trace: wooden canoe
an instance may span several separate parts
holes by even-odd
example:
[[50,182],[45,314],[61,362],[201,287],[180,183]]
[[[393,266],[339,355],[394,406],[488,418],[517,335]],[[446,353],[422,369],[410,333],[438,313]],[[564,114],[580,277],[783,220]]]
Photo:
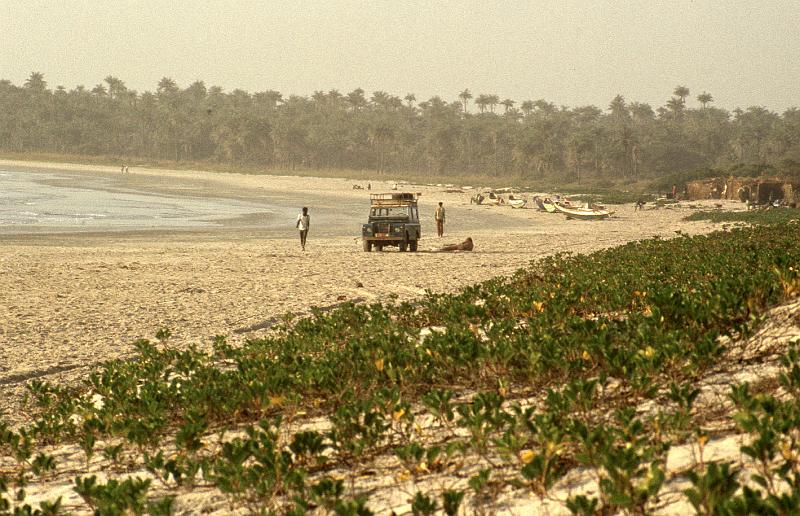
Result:
[[606,209],[575,208],[571,207],[566,207],[559,204],[555,204],[555,208],[557,211],[566,215],[567,219],[598,220],[608,218],[613,212]]

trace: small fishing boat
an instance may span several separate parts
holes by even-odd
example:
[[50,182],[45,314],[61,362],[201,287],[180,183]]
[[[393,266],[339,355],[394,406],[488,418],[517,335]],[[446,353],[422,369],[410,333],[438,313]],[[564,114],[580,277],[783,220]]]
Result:
[[554,203],[548,198],[543,199],[538,196],[534,198],[534,202],[540,211],[545,211],[549,213],[553,213],[556,211]]
[[472,203],[480,205],[498,205],[505,201],[500,197],[493,192],[495,191],[483,191],[485,192],[480,192],[475,195],[471,197],[470,201],[471,205]]
[[509,199],[507,203],[508,204],[513,208],[517,208],[517,209],[526,207],[527,201],[522,199]]
[[608,218],[614,212],[604,208],[578,207],[567,207],[560,204],[555,204],[555,209],[559,212],[565,214],[568,219],[597,220]]

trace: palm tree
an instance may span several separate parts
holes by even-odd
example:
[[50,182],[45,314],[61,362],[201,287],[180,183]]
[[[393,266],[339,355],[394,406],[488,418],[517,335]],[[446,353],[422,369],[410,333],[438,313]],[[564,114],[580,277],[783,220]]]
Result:
[[281,93],[274,90],[268,90],[264,92],[266,101],[268,102],[273,109],[277,107],[277,104],[283,100],[283,97]]
[[117,98],[118,94],[124,92],[126,88],[123,81],[113,76],[109,75],[104,80],[108,85],[108,89],[107,87],[109,97],[112,99]]
[[321,112],[326,101],[326,96],[325,91],[317,90],[312,94],[311,98],[314,103],[317,112]]
[[666,104],[667,108],[676,116],[680,116],[682,113],[685,106],[684,100],[682,98],[672,97]]
[[356,112],[362,107],[366,104],[366,100],[364,96],[364,90],[360,88],[357,88],[346,95],[346,99],[349,104],[354,112]]
[[46,88],[46,83],[44,79],[44,75],[39,72],[31,72],[29,77],[24,84],[25,88],[32,90],[39,91],[44,91]]
[[494,109],[496,105],[500,102],[500,99],[498,95],[494,94],[490,94],[489,96],[488,94],[488,103],[490,107],[490,111],[494,114]]
[[512,107],[506,111],[505,116],[509,119],[516,121],[519,121],[523,116],[523,114],[517,109]]
[[178,88],[175,81],[167,77],[163,77],[159,82],[157,86],[157,93],[160,95],[176,93],[178,90]]
[[697,96],[697,100],[701,103],[703,109],[706,109],[707,104],[713,102],[713,96],[706,92],[704,92]]
[[467,104],[468,100],[472,98],[472,94],[470,93],[469,89],[466,89],[461,92],[458,96],[461,100],[463,104],[463,108],[465,115],[467,112]]
[[540,99],[534,102],[534,107],[539,110],[548,115],[556,113],[556,106],[552,103],[544,100],[544,99]]
[[681,99],[682,102],[685,106],[685,99],[689,96],[690,92],[688,88],[685,86],[681,86],[679,85],[674,89],[673,94]]
[[481,113],[485,113],[484,112],[487,106],[490,102],[489,101],[489,95],[484,94],[480,94],[475,100],[475,104],[478,106]]
[[643,103],[633,102],[630,106],[630,112],[634,120],[634,121],[642,123],[650,121],[654,118],[655,114],[652,108],[649,104]]
[[400,97],[393,95],[388,95],[386,101],[386,108],[395,111],[401,107],[402,107],[402,100]]
[[386,108],[388,107],[389,95],[384,91],[379,90],[374,92],[371,98],[372,103],[376,106]]
[[509,110],[509,109],[513,107],[515,103],[516,102],[508,98],[499,103],[504,106],[505,110],[504,113],[507,114]]
[[520,108],[523,113],[525,116],[529,116],[532,112],[534,110],[535,106],[534,102],[530,100],[526,100],[521,103]]
[[104,96],[107,94],[106,89],[103,85],[104,84],[100,83],[95,86],[91,91],[94,95],[99,96]]
[[416,100],[416,96],[412,93],[408,93],[404,98],[404,99],[407,103],[408,107],[413,107],[413,104]]
[[622,95],[618,95],[610,102],[609,109],[612,115],[618,118],[622,118],[627,117],[628,113],[628,109],[624,98]]

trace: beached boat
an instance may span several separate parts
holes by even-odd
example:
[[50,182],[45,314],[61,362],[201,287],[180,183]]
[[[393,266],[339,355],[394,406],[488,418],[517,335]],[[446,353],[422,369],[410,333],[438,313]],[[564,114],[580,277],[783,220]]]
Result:
[[513,208],[523,208],[526,206],[527,202],[526,200],[520,199],[511,199],[506,203],[508,204]]
[[540,211],[545,211],[549,213],[554,213],[556,210],[554,204],[549,198],[544,199],[537,197],[534,200],[534,202]]
[[569,219],[596,220],[608,218],[614,212],[604,208],[600,209],[594,209],[586,207],[567,207],[560,204],[555,204],[555,209],[559,212],[565,214],[568,220]]

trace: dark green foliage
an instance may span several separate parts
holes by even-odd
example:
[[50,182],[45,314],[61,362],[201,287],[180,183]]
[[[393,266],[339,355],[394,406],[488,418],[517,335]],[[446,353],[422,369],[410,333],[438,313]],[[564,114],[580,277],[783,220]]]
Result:
[[[166,486],[208,482],[250,510],[298,514],[319,507],[336,514],[368,514],[367,500],[348,483],[331,475],[332,468],[354,469],[375,457],[393,452],[401,473],[417,478],[447,470],[466,458],[479,461],[480,470],[469,479],[470,502],[476,510],[491,504],[508,485],[545,497],[570,469],[580,465],[597,472],[599,491],[594,498],[575,496],[566,505],[575,514],[651,511],[665,480],[664,463],[671,444],[701,433],[696,422],[697,376],[723,356],[725,337],[747,336],[755,329],[767,309],[800,293],[800,233],[796,224],[778,224],[694,237],[646,240],[586,256],[562,255],[546,258],[508,278],[493,279],[450,295],[428,295],[417,303],[350,305],[289,323],[275,335],[233,348],[219,339],[211,352],[138,342],[136,360],[110,362],[95,370],[81,389],[66,391],[40,383],[31,387],[38,418],[30,430],[0,426],[0,450],[16,462],[22,478],[13,488],[21,491],[31,473],[48,475],[53,463],[35,444],[57,441],[65,428],[89,458],[98,439],[106,441],[104,456],[123,464],[138,450],[147,469]],[[783,360],[782,386],[792,399],[752,394],[748,385],[734,387],[731,397],[737,406],[736,424],[753,437],[741,450],[759,466],[751,487],[739,489],[735,470],[719,468],[690,472],[693,487],[685,493],[698,510],[752,510],[793,513],[800,495],[796,436],[800,423],[800,354],[792,348]],[[147,504],[145,481],[128,480],[99,485],[91,478],[76,480],[76,489],[95,510],[162,510]],[[415,512],[425,514],[437,507],[450,515],[463,503],[463,491],[418,494],[411,500]],[[298,410],[327,414],[330,429],[288,431]],[[421,409],[449,439],[430,445],[414,432]],[[663,408],[654,416],[637,415],[634,408],[647,398]],[[245,431],[235,438],[223,439],[230,424]],[[537,397],[541,403],[524,407],[516,398]],[[163,441],[174,438],[175,448],[167,453]],[[94,395],[102,396],[103,404],[91,404]],[[422,327],[440,327],[420,336]]]
[[[608,113],[593,105],[562,109],[544,100],[520,100],[519,106],[496,111],[497,95],[476,94],[473,105],[455,99],[457,92],[439,92],[453,103],[436,96],[415,104],[383,91],[317,92],[310,97],[288,96],[272,90],[250,93],[237,89],[227,93],[198,81],[184,88],[165,76],[151,93],[130,91],[121,79],[110,76],[93,88],[49,90],[42,74],[36,73],[21,87],[0,80],[0,151],[8,153],[54,153],[86,157],[98,156],[107,161],[147,163],[159,161],[203,163],[226,170],[236,167],[260,173],[266,168],[368,171],[369,176],[402,174],[426,179],[468,174],[474,179],[504,183],[598,185],[669,175],[664,189],[701,175],[717,164],[738,166],[724,171],[736,175],[797,169],[799,111],[791,108],[781,115],[756,106],[732,112],[710,106],[692,109],[674,98],[659,109],[618,96],[611,101]],[[744,165],[767,162],[771,165]]]
[[589,498],[583,495],[577,495],[577,496],[569,498],[566,503],[567,508],[574,514],[584,516],[593,516],[598,513],[599,500],[596,498]]
[[411,501],[412,514],[415,516],[431,516],[435,514],[438,508],[436,501],[428,496],[418,491]]
[[106,484],[99,484],[95,475],[90,477],[76,477],[74,490],[94,509],[95,514],[100,515],[121,516],[127,514],[153,514],[168,515],[173,501],[169,498],[150,503],[146,500],[146,495],[151,483],[149,479],[128,478],[121,482],[114,479],[109,480]]
[[724,513],[724,507],[740,487],[737,479],[738,473],[729,463],[710,463],[704,473],[700,474],[691,470],[688,475],[693,487],[683,491],[698,514],[711,515]]
[[647,432],[642,421],[635,417],[633,409],[625,409],[616,414],[617,424],[611,430],[610,435],[599,450],[599,462],[605,471],[600,480],[601,498],[606,506],[616,510],[623,509],[635,514],[644,513],[650,499],[656,496],[666,478],[663,467],[669,445],[652,439],[652,435]]
[[698,221],[707,220],[716,223],[731,223],[736,222],[752,224],[777,224],[800,220],[800,213],[797,209],[782,208],[759,209],[753,210],[732,212],[724,211],[706,211],[696,212],[686,217],[685,220],[690,221]]
[[454,516],[458,514],[458,510],[463,500],[465,493],[461,491],[446,490],[442,493],[443,503],[443,510],[447,516]]

